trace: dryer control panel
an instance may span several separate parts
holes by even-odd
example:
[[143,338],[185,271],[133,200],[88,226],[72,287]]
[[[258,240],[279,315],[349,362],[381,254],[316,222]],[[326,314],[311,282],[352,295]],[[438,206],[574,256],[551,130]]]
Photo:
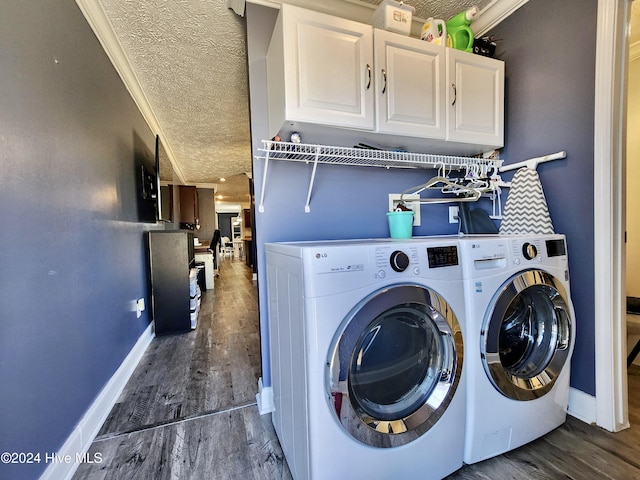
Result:
[[515,265],[520,265],[531,261],[542,262],[542,255],[544,252],[544,243],[542,239],[530,238],[526,240],[514,239],[511,242],[511,247],[513,259],[512,263]]
[[557,234],[552,236],[539,236],[541,237],[531,236],[523,239],[515,238],[510,239],[512,258],[512,264],[515,266],[532,266],[541,264],[550,265],[563,265],[567,263],[567,256],[565,239]]

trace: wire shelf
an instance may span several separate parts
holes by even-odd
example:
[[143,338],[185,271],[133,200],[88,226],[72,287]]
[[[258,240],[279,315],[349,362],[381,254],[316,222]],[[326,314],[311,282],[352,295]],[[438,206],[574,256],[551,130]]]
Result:
[[345,147],[270,141],[263,140],[263,148],[259,149],[264,154],[258,158],[312,163],[313,162],[329,164],[370,167],[395,168],[416,168],[431,169],[444,167],[448,169],[460,169],[467,168],[471,165],[478,165],[496,169],[502,165],[502,160],[445,155],[426,154],[401,151],[369,149],[365,148]]
[[429,154],[367,148],[345,147],[263,140],[263,147],[258,150],[263,153],[256,158],[265,160],[260,201],[258,208],[259,212],[264,212],[264,197],[269,159],[273,160],[312,163],[313,167],[305,208],[306,213],[310,211],[310,201],[317,165],[322,164],[386,168],[443,169],[443,176],[446,171],[479,168],[484,171],[497,170],[502,164],[502,160],[458,156]]

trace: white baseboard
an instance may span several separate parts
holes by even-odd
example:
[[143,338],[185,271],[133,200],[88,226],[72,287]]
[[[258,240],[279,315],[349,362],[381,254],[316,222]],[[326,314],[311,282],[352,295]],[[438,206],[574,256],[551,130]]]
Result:
[[51,462],[39,480],[54,480],[63,479],[70,480],[80,464],[80,459],[88,450],[111,410],[117,401],[126,384],[140,361],[148,346],[155,336],[152,322],[143,333],[120,366],[90,406],[67,439],[58,453],[58,458],[70,458],[71,462]]
[[570,388],[569,395],[568,414],[588,424],[595,424],[597,419],[596,414],[596,398],[575,388]]
[[256,398],[259,414],[262,415],[275,411],[275,407],[273,395],[273,391],[272,387],[264,387],[262,383],[262,378],[259,378],[258,383],[258,394],[256,394]]

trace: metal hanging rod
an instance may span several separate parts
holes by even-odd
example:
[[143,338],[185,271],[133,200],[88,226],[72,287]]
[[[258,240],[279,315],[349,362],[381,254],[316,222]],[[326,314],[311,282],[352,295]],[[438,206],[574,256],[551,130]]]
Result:
[[499,168],[499,172],[505,172],[517,169],[522,167],[526,167],[531,169],[536,170],[538,164],[559,159],[563,159],[567,157],[566,151],[561,151],[556,153],[540,157],[533,158],[523,161],[512,164],[505,165]]

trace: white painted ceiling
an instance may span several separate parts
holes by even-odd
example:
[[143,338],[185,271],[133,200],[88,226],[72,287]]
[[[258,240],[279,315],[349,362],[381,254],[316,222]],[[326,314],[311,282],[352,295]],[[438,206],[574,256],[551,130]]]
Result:
[[[217,193],[225,197],[223,201],[236,203],[249,201],[247,174],[251,172],[251,160],[248,97],[248,81],[245,43],[246,27],[245,20],[229,9],[227,0],[99,0],[117,38],[157,119],[174,161],[186,184],[200,184],[217,185]],[[431,16],[446,19],[474,4],[482,9],[493,0],[406,0],[406,4],[415,7],[415,17],[424,19]],[[382,0],[343,0],[352,3],[370,4],[372,11]],[[638,8],[635,9],[634,23],[638,24]],[[634,38],[640,34],[637,28],[632,28]],[[227,178],[226,182],[220,182],[221,177]]]

